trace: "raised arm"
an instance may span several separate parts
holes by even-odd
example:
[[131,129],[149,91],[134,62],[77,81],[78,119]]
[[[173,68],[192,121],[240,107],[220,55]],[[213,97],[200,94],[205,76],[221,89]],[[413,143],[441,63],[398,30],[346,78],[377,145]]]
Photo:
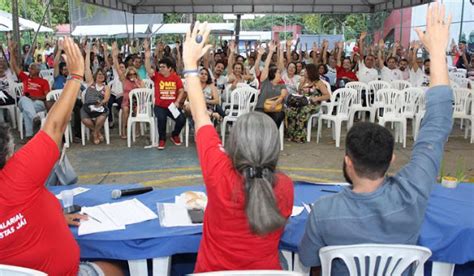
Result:
[[417,41],[413,42],[413,47],[411,59],[411,65],[414,72],[418,72],[417,71],[419,68],[417,61],[417,53],[420,46],[420,45]]
[[[283,50],[281,46],[279,46],[277,51],[278,53],[277,65],[279,69],[279,70],[283,71],[285,69],[284,56]],[[288,53],[288,49],[287,47],[287,51]],[[290,61],[289,59],[288,61]]]
[[323,64],[327,64],[328,63],[327,54],[328,48],[328,44],[329,44],[327,40],[325,40],[327,39],[323,40],[323,45],[322,43],[323,48],[322,50],[323,52],[321,53],[322,57]]
[[85,52],[86,50],[85,63],[84,61],[85,66],[84,71],[85,77],[85,81],[88,86],[92,85],[93,83],[94,82],[90,64],[90,56],[91,50],[91,46],[89,43],[86,45]]
[[17,59],[16,55],[17,53],[16,49],[17,45],[16,42],[12,41],[13,40],[8,40],[8,48],[10,56],[10,66],[13,71],[17,76],[20,74],[21,70],[17,63]]
[[378,55],[379,69],[382,69],[384,66],[384,61],[382,53],[382,50],[383,52],[385,47],[384,40],[382,39],[380,39],[378,45]]
[[108,59],[109,54],[108,47],[107,43],[105,42],[104,41],[101,45],[101,47],[103,50],[103,55],[105,63],[105,69],[108,70],[111,68],[112,68],[112,63],[111,65]]
[[227,69],[228,75],[231,75],[233,72],[233,65],[235,62],[235,55],[234,57],[235,51],[235,43],[233,40],[229,43],[228,52],[228,64]]
[[178,72],[182,72],[184,67],[182,60],[181,52],[180,51],[180,44],[178,41],[176,44],[176,64],[177,70]]
[[[188,30],[184,44],[183,51],[183,58],[185,69],[186,71],[193,70],[197,70],[197,62],[208,50],[212,46],[206,44],[210,31],[207,27],[207,22],[200,26],[199,22],[196,22],[194,27],[192,33]],[[203,94],[199,78],[197,74],[187,74],[185,77],[189,91],[188,95],[192,114],[195,125],[196,134],[202,126],[208,125],[212,125],[210,118],[208,114],[204,95]],[[202,41],[200,43],[196,42],[196,37],[199,35],[203,37]]]
[[[67,81],[59,98],[48,113],[45,123],[42,130],[51,137],[56,143],[60,147],[62,143],[62,138],[67,125],[70,119],[72,110],[77,98],[81,83],[79,79],[74,78]],[[84,60],[81,52],[76,44],[69,38],[65,38],[63,41],[58,42],[63,45],[66,56],[66,61],[69,72],[73,76],[84,76]]]
[[445,20],[445,11],[444,6],[435,2],[430,5],[427,15],[426,32],[416,29],[421,41],[430,54],[431,63],[430,66],[430,89],[425,93],[426,105],[426,112],[421,125],[420,132],[413,149],[411,159],[408,165],[398,173],[407,181],[407,185],[403,185],[400,189],[405,189],[418,194],[423,204],[420,208],[423,213],[413,215],[419,215],[422,219],[428,198],[439,171],[444,149],[444,145],[452,129],[453,95],[449,82],[445,51],[449,40],[449,30],[451,19],[451,15]]
[[60,74],[59,69],[59,64],[61,60],[62,46],[64,44],[57,42],[56,48],[56,52],[55,54],[53,67],[54,69],[54,77],[56,77]]
[[255,72],[257,77],[259,77],[261,74],[260,68],[260,64],[262,57],[265,52],[265,48],[264,50],[263,47],[259,46],[257,49],[257,55],[255,63]]
[[317,53],[319,50],[319,48],[316,42],[315,43],[314,41],[312,50],[313,54],[312,58],[313,60],[313,64],[317,65],[318,64],[320,63],[320,59],[321,55],[320,55],[319,59]]
[[287,40],[286,43],[286,57],[288,62],[291,62],[292,60],[291,55],[292,51],[291,50],[292,42],[291,40]]
[[341,61],[341,57],[343,53],[343,43],[344,42],[340,41],[337,43],[336,54],[336,65],[339,67],[341,67],[342,63]]
[[272,56],[276,49],[276,45],[272,42],[268,43],[269,49],[267,57],[265,61],[265,65],[263,70],[260,76],[260,82],[262,82],[267,79],[269,71],[269,67],[272,59]]
[[120,69],[118,58],[119,51],[117,46],[117,42],[115,40],[112,44],[112,51],[113,67],[114,69],[117,73],[119,77],[120,81],[124,81],[125,79],[124,71],[123,73]]
[[365,37],[366,39],[367,32],[362,32],[359,38],[359,42],[360,56],[360,61],[363,62],[365,55],[365,51],[364,53],[365,47]]
[[[151,61],[151,52],[150,48],[149,41],[148,39],[145,39],[143,43],[144,47],[145,55],[145,68],[150,78],[153,77],[154,73],[154,70],[152,69],[150,59]],[[158,62],[157,65],[158,67]]]

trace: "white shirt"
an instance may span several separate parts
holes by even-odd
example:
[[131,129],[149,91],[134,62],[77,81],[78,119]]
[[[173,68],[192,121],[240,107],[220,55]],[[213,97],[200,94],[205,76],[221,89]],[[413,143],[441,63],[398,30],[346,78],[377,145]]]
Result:
[[330,81],[330,85],[333,86],[335,85],[336,81],[336,69],[331,67],[328,65],[327,67],[328,71],[326,75],[329,79]]
[[118,98],[122,96],[123,96],[123,86],[122,81],[121,81],[117,71],[114,68],[113,71],[113,84],[111,87],[111,94],[115,96]]
[[382,80],[390,83],[391,82],[395,80],[402,80],[402,72],[397,68],[392,70],[385,66],[384,66],[381,71],[381,78]]
[[296,75],[295,75],[291,78],[289,78],[289,77],[286,70],[285,70],[282,75],[282,78],[285,83],[287,89],[289,93],[293,94],[297,92],[300,83],[301,77],[302,76]]
[[359,61],[359,69],[357,73],[357,76],[360,82],[368,83],[371,81],[379,80],[378,79],[379,75],[377,70],[374,68],[369,68],[365,66],[364,62]]
[[409,70],[410,76],[410,83],[411,83],[413,87],[419,87],[428,86],[430,82],[430,76],[426,74],[425,74],[423,70],[419,68],[416,72],[412,69]]

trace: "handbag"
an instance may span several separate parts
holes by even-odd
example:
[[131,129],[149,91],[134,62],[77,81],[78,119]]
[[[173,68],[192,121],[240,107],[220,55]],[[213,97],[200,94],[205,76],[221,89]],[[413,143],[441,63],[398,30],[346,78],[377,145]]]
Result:
[[276,104],[274,109],[272,111],[272,106],[274,103],[274,102],[278,100],[279,96],[274,96],[276,97],[269,98],[264,101],[264,112],[268,113],[277,112],[281,112],[283,107],[282,103],[280,103]]
[[74,169],[68,159],[66,153],[66,148],[67,147],[63,146],[63,150],[60,159],[56,163],[53,168],[48,178],[45,183],[46,186],[53,186],[70,185],[78,183],[78,177]]
[[297,107],[295,108],[303,107],[309,104],[309,101],[307,97],[298,95],[290,94],[287,99],[287,106],[292,107]]

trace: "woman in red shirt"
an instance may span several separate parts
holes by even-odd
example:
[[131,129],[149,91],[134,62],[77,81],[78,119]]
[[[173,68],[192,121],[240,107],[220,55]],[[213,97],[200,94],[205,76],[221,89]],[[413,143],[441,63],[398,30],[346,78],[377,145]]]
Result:
[[351,69],[353,68],[351,59],[347,57],[344,57],[341,65],[341,57],[344,53],[343,44],[343,42],[338,42],[337,45],[336,54],[337,58],[336,75],[336,87],[341,88],[345,87],[345,84],[352,81],[358,81],[358,80],[356,73]]
[[[0,126],[0,264],[5,264],[30,268],[45,272],[49,275],[73,276],[80,275],[123,275],[120,269],[112,263],[101,262],[80,264],[79,247],[68,227],[59,202],[55,196],[47,190],[44,184],[58,158],[63,135],[70,118],[73,107],[77,98],[84,70],[84,62],[81,52],[72,39],[64,38],[64,49],[67,59],[67,65],[72,79],[67,81],[59,98],[49,112],[43,128],[24,146],[17,152],[13,152],[14,145],[12,136],[7,127]],[[69,223],[76,224],[69,219],[76,217],[67,217]]]
[[205,212],[202,237],[195,272],[252,269],[281,269],[278,256],[278,245],[286,222],[291,213],[293,204],[293,184],[289,177],[276,171],[279,154],[279,137],[277,128],[271,118],[262,113],[248,113],[239,117],[232,130],[229,143],[225,151],[209,117],[199,78],[198,61],[209,48],[204,44],[209,34],[209,30],[206,23],[200,27],[197,21],[192,35],[188,32],[184,46],[183,59],[185,67],[185,77],[189,88],[188,95],[195,124],[197,149],[208,197],[208,204]]

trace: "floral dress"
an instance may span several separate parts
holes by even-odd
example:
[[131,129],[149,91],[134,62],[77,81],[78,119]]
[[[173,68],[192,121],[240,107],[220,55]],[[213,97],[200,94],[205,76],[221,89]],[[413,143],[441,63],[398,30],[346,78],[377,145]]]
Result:
[[[315,114],[319,111],[320,105],[318,104],[314,104],[310,99],[308,104],[302,107],[287,107],[286,112],[286,116],[288,125],[287,130],[287,135],[290,140],[295,142],[302,143],[306,142],[307,130],[307,123],[311,115]],[[321,92],[317,89],[314,88],[314,84],[310,83],[306,83],[303,88],[298,94],[308,97],[320,96]]]

